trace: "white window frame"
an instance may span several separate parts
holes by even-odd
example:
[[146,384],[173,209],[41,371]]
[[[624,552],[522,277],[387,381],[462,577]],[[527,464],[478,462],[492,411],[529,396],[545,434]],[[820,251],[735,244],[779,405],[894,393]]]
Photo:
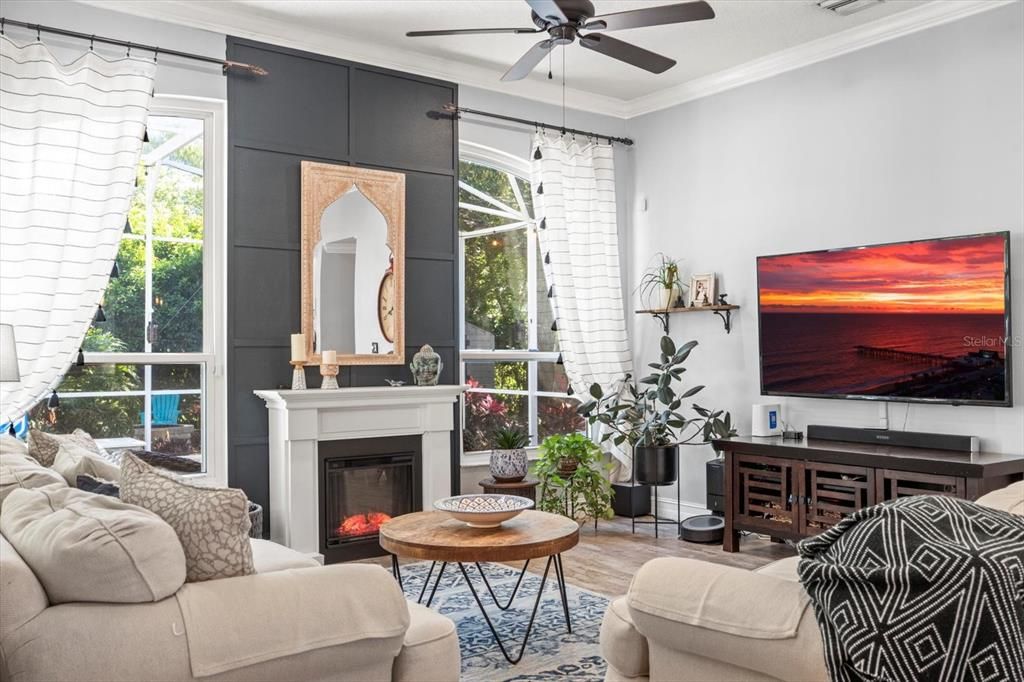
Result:
[[[460,230],[458,242],[459,300],[465,301],[464,239],[499,233],[525,226],[527,237],[527,298],[528,350],[515,349],[477,350],[465,348],[465,325],[464,306],[459,312],[460,377],[465,377],[467,362],[527,362],[527,390],[509,390],[485,388],[467,389],[467,392],[528,396],[528,414],[531,443],[538,442],[538,398],[547,397],[566,399],[571,397],[561,393],[538,390],[537,362],[556,362],[560,352],[535,350],[538,344],[537,313],[541,303],[537,294],[537,220],[531,219],[520,222],[463,234]],[[530,181],[531,169],[528,160],[482,145],[467,141],[460,141],[459,160],[486,166]],[[460,440],[461,465],[466,466],[478,466],[488,464],[489,451],[464,451]],[[535,458],[537,447],[533,445],[527,449],[528,457]],[[459,206],[478,211],[478,205],[470,205],[459,202]],[[460,189],[471,191],[460,179]],[[465,400],[461,399],[462,413],[465,416]]]
[[[226,130],[227,102],[219,99],[155,94],[148,116],[174,116],[202,119],[204,123],[204,225],[203,254],[203,349],[197,353],[166,353],[134,352],[116,353],[84,352],[85,364],[126,364],[149,365],[197,364],[202,368],[201,387],[198,391],[185,389],[112,392],[78,392],[65,394],[68,399],[120,395],[144,395],[146,411],[150,411],[150,396],[164,394],[205,394],[202,431],[205,472],[188,476],[191,480],[221,486],[227,486],[227,449],[226,302],[227,276],[226,272],[227,142]],[[152,301],[146,297],[146,319],[152,319]],[[144,389],[151,389],[150,372],[146,372]],[[152,261],[152,248],[147,248],[147,261]],[[151,263],[147,263],[147,280],[151,275]],[[145,345],[147,351],[151,348],[147,335]],[[147,441],[151,426],[147,423]]]

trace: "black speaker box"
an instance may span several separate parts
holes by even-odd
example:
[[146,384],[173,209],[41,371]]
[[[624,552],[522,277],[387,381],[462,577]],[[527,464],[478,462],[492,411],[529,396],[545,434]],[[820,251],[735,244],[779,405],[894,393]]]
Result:
[[707,508],[716,514],[724,514],[726,505],[724,480],[725,472],[725,464],[723,458],[717,458],[706,462],[706,471],[707,487],[706,502]]
[[877,444],[901,447],[920,448],[953,451],[967,454],[979,451],[979,438],[972,436],[965,436],[920,432],[896,431],[892,430],[818,425],[808,425],[807,430],[808,439]]

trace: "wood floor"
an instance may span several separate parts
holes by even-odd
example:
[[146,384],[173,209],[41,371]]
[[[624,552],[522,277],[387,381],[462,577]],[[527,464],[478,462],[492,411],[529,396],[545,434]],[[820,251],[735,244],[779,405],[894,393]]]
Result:
[[[655,539],[652,525],[638,526],[635,535],[631,533],[630,519],[618,517],[610,521],[601,521],[596,532],[592,523],[582,527],[580,543],[562,556],[567,582],[575,586],[610,597],[624,594],[634,574],[647,561],[660,557],[681,557],[702,560],[751,570],[776,560],[795,555],[795,550],[787,545],[752,536],[744,536],[741,540],[741,551],[737,553],[722,552],[721,544],[702,544],[686,542],[676,538],[672,525],[661,526],[659,539]],[[531,571],[543,572],[544,561],[533,561]],[[390,568],[390,558],[368,560]],[[520,568],[522,563],[513,563],[513,567]]]
[[[724,553],[720,544],[703,544],[686,542],[675,537],[674,527],[669,525],[662,526],[659,532],[661,538],[655,539],[652,525],[638,526],[636,534],[631,534],[629,518],[616,517],[613,521],[601,521],[595,533],[593,524],[582,526],[580,544],[562,556],[567,583],[607,596],[617,596],[625,593],[634,574],[647,561],[660,557],[679,557],[697,559],[751,570],[780,559],[795,555],[795,550],[787,545],[752,536],[742,537],[739,553]],[[544,563],[537,562],[541,570]]]

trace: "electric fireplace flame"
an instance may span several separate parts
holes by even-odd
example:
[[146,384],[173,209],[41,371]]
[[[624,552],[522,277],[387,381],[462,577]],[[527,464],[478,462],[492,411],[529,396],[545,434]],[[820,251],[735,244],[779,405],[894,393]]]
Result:
[[343,519],[336,529],[336,535],[340,537],[356,537],[377,534],[381,525],[393,518],[389,515],[382,512],[370,512],[365,514],[357,514],[348,516]]

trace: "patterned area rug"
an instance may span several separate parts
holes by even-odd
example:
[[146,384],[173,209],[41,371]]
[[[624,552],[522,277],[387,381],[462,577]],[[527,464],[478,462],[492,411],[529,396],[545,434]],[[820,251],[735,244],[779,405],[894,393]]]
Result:
[[[523,659],[514,666],[506,662],[456,564],[446,568],[431,608],[454,621],[458,630],[462,660],[462,679],[466,682],[476,682],[562,680],[574,682],[602,682],[607,667],[599,651],[599,632],[601,620],[609,601],[606,597],[566,584],[573,634],[567,634],[553,566],[548,576],[545,590]],[[466,567],[491,619],[513,657],[518,653],[541,580],[539,575],[527,573],[511,608],[501,612],[495,605],[474,566]],[[501,605],[507,603],[520,571],[500,564],[481,564]],[[429,561],[401,566],[404,587],[408,597],[414,600],[418,597],[430,567]],[[545,560],[534,560],[530,565],[543,569]],[[430,588],[436,578],[435,571]]]

